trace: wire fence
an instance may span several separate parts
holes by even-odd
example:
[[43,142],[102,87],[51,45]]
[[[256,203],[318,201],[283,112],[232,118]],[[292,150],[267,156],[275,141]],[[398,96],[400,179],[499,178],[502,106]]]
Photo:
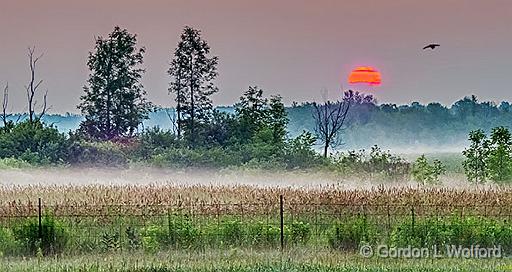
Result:
[[512,250],[511,206],[483,205],[464,206],[414,205],[399,205],[395,204],[373,205],[288,203],[282,196],[273,203],[238,203],[234,204],[202,203],[187,205],[84,205],[80,206],[64,205],[47,205],[40,198],[37,205],[12,205],[0,207],[0,227],[4,230],[10,230],[16,242],[13,246],[25,247],[16,252],[30,252],[39,247],[51,252],[84,252],[102,250],[143,250],[154,251],[166,249],[198,249],[226,247],[277,248],[284,249],[298,246],[315,248],[324,247],[339,250],[355,251],[361,243],[384,243],[396,245],[411,243],[415,246],[424,246],[447,243],[494,245],[498,244],[506,249]]

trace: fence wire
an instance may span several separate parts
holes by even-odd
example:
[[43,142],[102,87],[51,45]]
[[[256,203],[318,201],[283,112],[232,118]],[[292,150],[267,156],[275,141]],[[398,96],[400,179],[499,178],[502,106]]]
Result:
[[512,226],[510,222],[512,207],[484,205],[463,206],[409,205],[368,205],[289,203],[282,198],[273,203],[250,203],[214,204],[200,203],[189,205],[85,205],[81,206],[63,205],[47,205],[42,200],[40,205],[12,205],[0,207],[0,227],[12,231],[15,238],[28,229],[38,233],[23,239],[39,238],[40,247],[69,252],[93,252],[99,250],[129,250],[200,249],[225,247],[282,248],[301,246],[306,247],[323,247],[345,250],[356,250],[360,243],[385,243],[398,245],[409,242],[416,246],[425,246],[447,242],[474,243],[493,245],[498,243],[506,249],[512,250]]

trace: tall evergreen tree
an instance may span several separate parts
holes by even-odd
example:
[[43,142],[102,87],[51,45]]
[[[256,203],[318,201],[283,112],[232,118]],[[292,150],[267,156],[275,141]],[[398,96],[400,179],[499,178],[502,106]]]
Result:
[[169,91],[175,94],[177,116],[178,130],[177,134],[181,137],[184,131],[190,146],[195,147],[199,124],[208,122],[213,108],[210,96],[219,90],[213,82],[218,75],[217,71],[218,57],[214,56],[210,57],[210,47],[206,41],[202,39],[200,31],[187,26],[183,31],[181,35],[181,39],[176,49],[168,72],[172,79],[171,80]]
[[143,64],[143,56],[145,48],[136,48],[137,37],[126,30],[116,26],[107,38],[97,37],[94,52],[90,52],[87,64],[91,72],[84,88],[85,95],[81,96],[82,101],[78,107],[85,116],[85,121],[81,122],[80,130],[90,137],[106,140],[132,135],[144,119],[148,119],[148,114],[151,109],[151,105],[145,98],[146,93],[140,81],[145,70],[139,66]]

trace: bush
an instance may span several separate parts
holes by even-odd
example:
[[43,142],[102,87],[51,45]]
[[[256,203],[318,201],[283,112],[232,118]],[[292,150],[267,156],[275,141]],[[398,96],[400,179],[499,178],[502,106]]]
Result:
[[316,138],[309,132],[304,132],[295,138],[288,141],[284,154],[283,158],[286,164],[286,168],[293,169],[299,168],[304,169],[311,168],[322,165],[325,162],[323,157],[321,156],[312,148],[316,141]]
[[0,227],[0,257],[7,255],[14,255],[20,247],[19,243],[16,241],[13,233],[11,229]]
[[292,243],[305,243],[309,240],[311,232],[310,224],[299,221],[295,221],[297,222],[292,222],[292,223],[289,228],[290,228],[290,233],[289,237]]
[[46,255],[57,254],[63,252],[69,237],[68,232],[63,225],[58,222],[51,216],[47,215],[42,220],[42,237],[39,236],[39,225],[36,219],[28,220],[23,224],[14,228],[13,233],[16,241],[20,243],[27,253],[35,255],[40,250]]
[[192,248],[198,245],[202,234],[201,230],[196,226],[193,223],[190,219],[183,215],[168,215],[168,226],[150,225],[142,229],[140,234],[143,248],[148,251],[153,252],[169,247],[180,248]]
[[170,215],[168,218],[168,240],[169,244],[173,246],[177,246],[181,248],[190,248],[196,245],[201,235],[200,229],[193,224],[191,220],[187,217],[182,215]]
[[102,142],[89,142],[81,140],[77,140],[69,147],[67,161],[71,164],[99,166],[125,166],[128,162],[128,158],[122,144],[108,141]]
[[234,219],[236,220],[228,220],[221,223],[220,229],[218,229],[218,233],[212,233],[215,239],[217,239],[224,245],[237,246],[242,245],[246,236],[245,228],[240,220]]
[[395,246],[400,246],[427,247],[436,246],[440,249],[447,245],[454,245],[468,247],[472,245],[478,245],[481,247],[491,247],[500,245],[505,249],[512,249],[512,228],[505,222],[482,218],[474,217],[458,218],[432,218],[417,220],[412,225],[412,221],[406,221],[398,225],[393,231],[391,237],[391,243]]
[[169,245],[170,241],[169,240],[169,233],[165,229],[160,226],[155,225],[151,225],[141,230],[142,243],[143,249],[150,252],[154,252]]
[[12,169],[27,168],[32,166],[31,164],[23,160],[14,158],[2,158],[4,159],[0,159],[0,169]]
[[331,248],[341,250],[357,250],[361,244],[368,243],[373,243],[376,241],[377,233],[375,226],[369,224],[364,216],[358,216],[358,217],[349,219],[342,223],[337,223],[330,231],[328,240]]
[[356,151],[348,151],[348,153],[341,153],[338,157],[333,160],[331,167],[336,171],[344,176],[358,176],[362,178],[367,178],[393,180],[406,180],[409,176],[410,164],[404,159],[400,157],[392,155],[389,151],[387,152],[382,151],[378,146],[373,146],[370,152],[367,154],[364,150]]
[[250,161],[246,162],[242,165],[241,166],[242,169],[250,169],[271,170],[277,170],[286,169],[287,166],[285,162],[284,162],[279,158],[271,157],[273,158],[263,159],[251,159]]
[[148,159],[156,155],[164,153],[167,149],[180,147],[180,143],[175,135],[170,131],[166,131],[162,130],[157,127],[155,127],[147,130],[138,136],[137,144],[131,154],[133,157],[141,159]]
[[20,159],[32,164],[61,163],[66,156],[69,143],[64,134],[59,133],[57,129],[51,126],[47,126],[38,121],[34,122],[25,121],[15,125],[7,131],[3,130],[0,131],[0,158],[13,158]]
[[173,167],[177,168],[194,167],[200,167],[217,168],[235,165],[240,165],[242,161],[241,154],[231,149],[226,149],[218,147],[213,147],[215,148],[203,149],[171,148],[166,150],[160,154],[155,155],[151,160],[151,164],[158,167]]
[[431,184],[439,182],[439,176],[445,172],[445,168],[442,163],[438,160],[434,160],[432,164],[429,163],[426,158],[425,155],[421,155],[421,156],[417,158],[412,168],[412,175],[414,180],[423,184]]

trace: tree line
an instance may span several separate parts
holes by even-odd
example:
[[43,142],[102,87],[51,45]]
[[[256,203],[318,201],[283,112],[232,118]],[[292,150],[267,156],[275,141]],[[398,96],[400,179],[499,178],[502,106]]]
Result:
[[[340,149],[357,149],[362,148],[366,149],[376,144],[388,148],[428,148],[436,147],[441,150],[450,148],[459,150],[468,144],[467,135],[474,130],[480,129],[489,134],[494,127],[502,126],[510,128],[512,117],[512,108],[509,102],[505,101],[497,104],[489,101],[479,101],[475,95],[463,98],[448,106],[435,102],[426,104],[415,102],[407,105],[379,104],[376,100],[353,104],[348,114]],[[296,103],[287,109],[290,120],[288,128],[292,136],[303,130],[313,131],[316,124],[310,113],[315,111],[313,103]]]
[[[57,163],[63,161],[67,163],[101,161],[103,156],[115,157],[117,151],[139,158],[159,160],[184,160],[183,155],[208,157],[204,152],[211,152],[211,163],[237,158],[236,164],[253,162],[284,164],[288,167],[321,163],[312,147],[318,138],[325,147],[324,157],[327,157],[327,149],[334,146],[343,126],[351,104],[366,97],[360,93],[348,91],[344,100],[315,105],[317,125],[316,135],[310,132],[304,132],[293,138],[288,137],[287,128],[289,120],[280,95],[266,97],[263,90],[251,85],[241,96],[239,102],[235,104],[233,113],[222,112],[214,108],[211,96],[219,90],[215,83],[219,58],[211,54],[209,44],[202,38],[199,30],[185,26],[172,56],[168,72],[170,79],[168,92],[173,96],[176,103],[175,111],[167,113],[173,129],[166,131],[156,128],[142,128],[142,124],[157,107],[146,98],[146,92],[141,82],[145,70],[143,66],[145,48],[137,45],[137,36],[117,26],[107,37],[96,37],[94,49],[88,55],[87,66],[90,72],[77,106],[84,118],[78,129],[66,135],[58,132],[53,126],[42,121],[47,109],[47,92],[41,93],[40,88],[43,81],[36,78],[36,67],[43,55],[35,55],[35,48],[29,48],[30,80],[26,88],[28,108],[27,119],[13,121],[7,112],[9,92],[7,86],[4,91],[3,122],[0,138],[0,158],[14,157],[29,161]],[[36,113],[37,95],[41,95],[43,103]]]
[[[368,156],[363,150],[339,154],[331,152],[349,142],[354,146],[363,141],[367,145],[382,137],[408,144],[430,132],[436,140],[450,138],[455,133],[466,133],[469,128],[479,128],[470,134],[471,147],[463,153],[468,159],[464,164],[469,180],[481,181],[487,178],[497,181],[508,180],[512,174],[510,159],[511,142],[507,127],[494,128],[488,140],[484,132],[495,123],[506,122],[512,110],[507,101],[498,105],[488,102],[479,102],[475,96],[467,97],[458,101],[449,108],[437,103],[423,105],[415,102],[410,105],[378,104],[373,96],[349,90],[339,100],[320,103],[293,104],[288,110],[279,95],[267,97],[262,89],[252,85],[242,93],[232,113],[214,108],[211,96],[219,90],[215,83],[219,58],[211,54],[211,49],[198,30],[186,26],[181,34],[180,40],[172,55],[168,72],[170,79],[168,91],[176,103],[175,111],[167,111],[171,129],[145,128],[140,126],[157,107],[146,99],[146,92],[141,82],[144,73],[143,62],[146,49],[137,45],[137,36],[118,26],[107,36],[96,38],[94,48],[89,54],[87,65],[90,71],[78,106],[84,118],[78,129],[67,134],[61,133],[51,124],[46,124],[42,121],[48,110],[47,101],[48,92],[40,91],[43,81],[37,78],[37,68],[42,55],[36,54],[34,47],[28,50],[30,73],[26,88],[27,113],[13,120],[7,110],[9,102],[9,86],[4,87],[2,110],[3,125],[0,130],[0,158],[12,158],[39,164],[53,163],[117,165],[133,161],[143,161],[162,166],[205,166],[210,167],[247,166],[293,168],[327,167],[343,173],[358,171],[381,174],[386,177],[407,177],[412,174],[417,181],[424,182],[437,181],[444,168],[437,160],[430,165],[423,156],[413,165],[374,146]],[[321,154],[316,152],[315,145],[321,145]],[[301,133],[289,134],[290,127]]]

